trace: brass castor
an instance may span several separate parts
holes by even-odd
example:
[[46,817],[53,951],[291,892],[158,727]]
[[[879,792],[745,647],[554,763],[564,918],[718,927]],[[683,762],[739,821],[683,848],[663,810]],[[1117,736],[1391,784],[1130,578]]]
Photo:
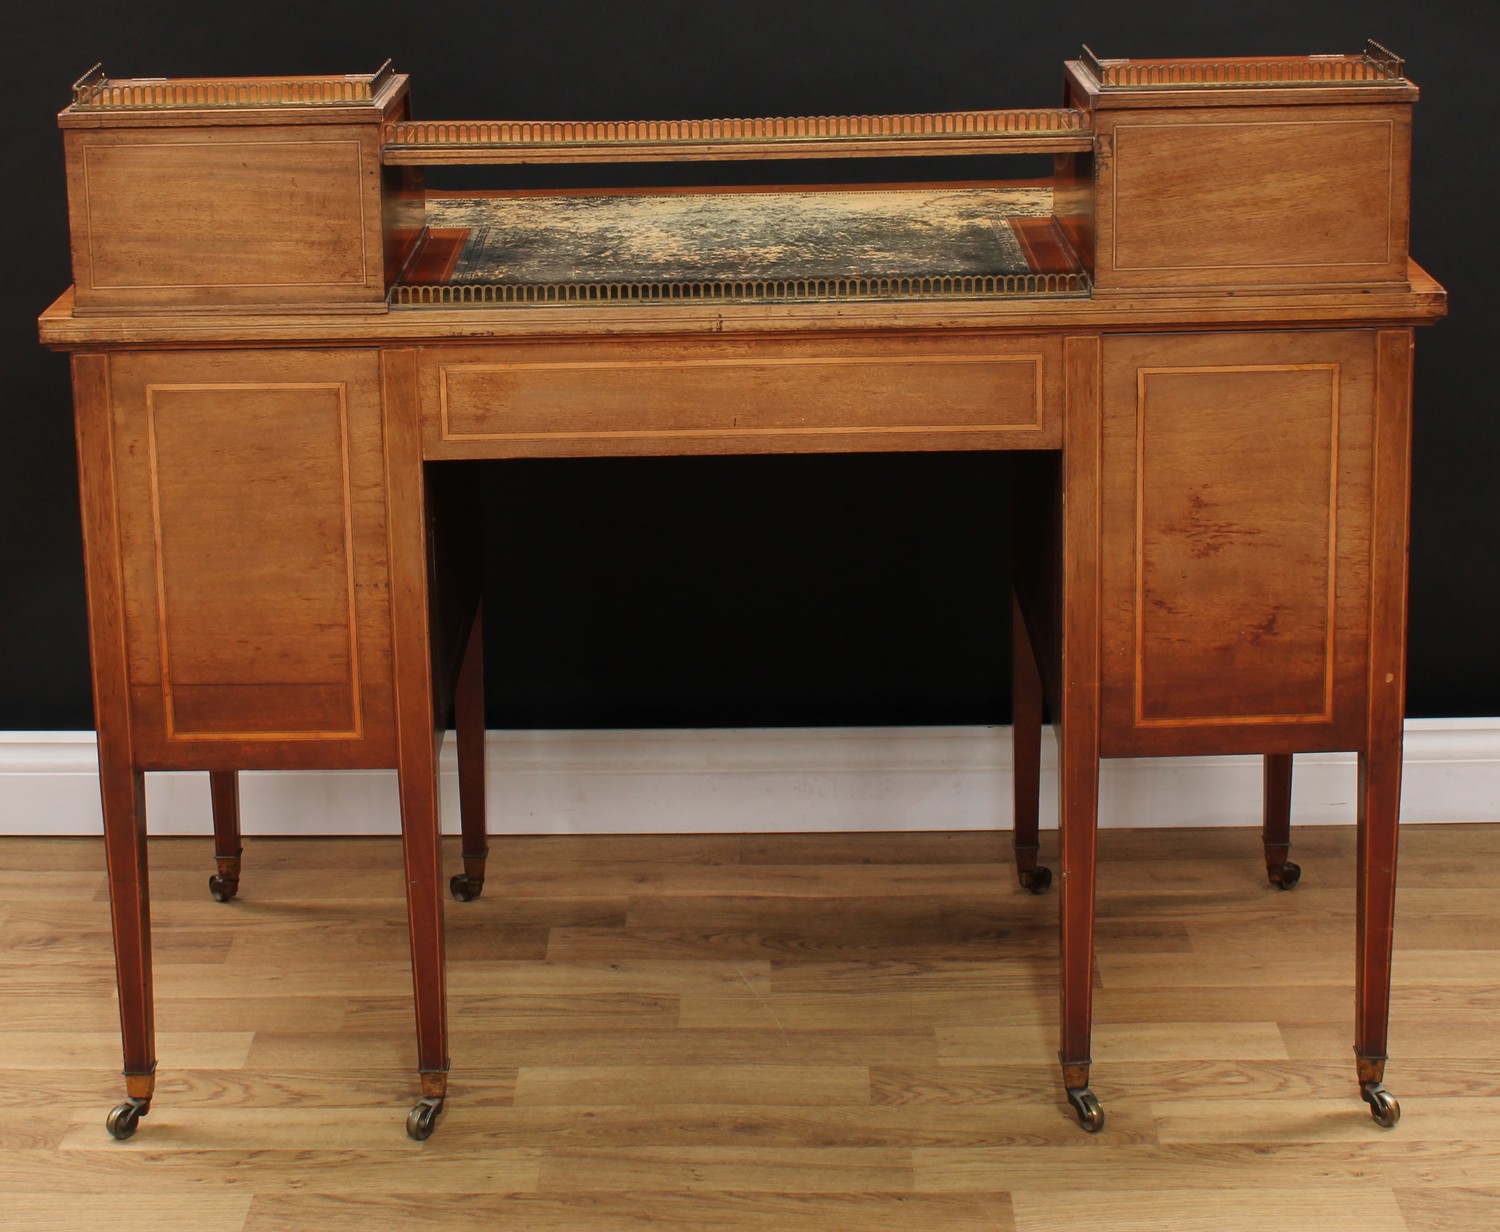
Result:
[[218,873],[210,876],[208,883],[210,893],[215,902],[226,903],[232,900],[237,893],[239,883],[237,878],[228,878]]
[[1361,1086],[1361,1096],[1370,1107],[1372,1119],[1379,1125],[1385,1128],[1392,1128],[1399,1122],[1401,1114],[1400,1105],[1394,1096],[1380,1083],[1366,1083]]
[[1067,1097],[1077,1116],[1081,1127],[1090,1134],[1098,1133],[1105,1125],[1105,1115],[1100,1102],[1090,1088],[1085,1087],[1066,1090]]
[[484,883],[484,878],[474,878],[464,874],[456,874],[450,880],[450,891],[454,899],[460,902],[468,902],[478,898],[481,894]]
[[412,1107],[406,1120],[406,1131],[409,1137],[417,1141],[424,1141],[430,1137],[435,1127],[437,1119],[443,1108],[444,1102],[443,1098],[425,1097]]
[[1290,861],[1285,861],[1277,864],[1268,866],[1267,871],[1268,878],[1271,883],[1283,891],[1292,890],[1299,883],[1302,871],[1299,865]]
[[1033,894],[1038,895],[1045,893],[1050,887],[1052,883],[1052,873],[1050,869],[1042,866],[1029,870],[1018,871],[1018,880],[1022,888]]
[[106,1120],[106,1127],[111,1136],[118,1140],[126,1140],[136,1132],[140,1118],[148,1114],[150,1101],[132,1097],[110,1110]]

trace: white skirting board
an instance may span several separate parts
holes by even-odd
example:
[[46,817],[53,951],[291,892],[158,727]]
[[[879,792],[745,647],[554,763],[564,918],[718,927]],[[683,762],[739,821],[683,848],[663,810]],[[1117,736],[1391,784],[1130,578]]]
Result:
[[[1011,823],[1010,729],[999,727],[907,728],[489,732],[487,739],[488,829],[493,834],[671,833],[1008,829]],[[1255,756],[1106,760],[1101,771],[1101,825],[1124,827],[1255,825],[1260,820],[1260,762]],[[102,832],[92,732],[0,733],[0,835],[88,835]],[[1500,718],[1409,720],[1406,726],[1402,819],[1412,823],[1500,821]],[[262,835],[396,834],[400,828],[395,777],[391,771],[247,772],[241,790],[244,832]],[[1304,824],[1352,824],[1355,815],[1356,771],[1352,754],[1298,755],[1294,779],[1294,821]],[[152,835],[211,834],[207,774],[172,772],[147,775],[148,825]],[[457,833],[456,765],[451,733],[443,748],[445,830]],[[1043,744],[1043,825],[1055,825],[1055,749],[1047,732]]]

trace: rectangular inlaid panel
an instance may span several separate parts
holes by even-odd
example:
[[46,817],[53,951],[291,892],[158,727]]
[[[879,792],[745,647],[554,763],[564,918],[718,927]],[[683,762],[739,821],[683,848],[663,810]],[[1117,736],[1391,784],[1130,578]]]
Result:
[[[1331,364],[1141,368],[1138,372],[1136,437],[1137,531],[1137,723],[1259,717],[1326,720],[1331,714],[1333,548],[1337,509],[1338,369]],[[1233,473],[1221,473],[1217,459],[1231,460]]]
[[1367,334],[1116,339],[1106,342],[1107,590],[1114,604],[1106,619],[1111,720],[1136,732],[1189,727],[1328,727],[1336,722],[1336,694],[1358,678],[1360,612],[1368,584],[1369,419],[1373,385]]
[[121,354],[111,365],[126,610],[127,653],[138,747],[145,762],[187,766],[227,742],[247,749],[243,764],[319,762],[312,746],[342,746],[345,761],[388,758],[390,692],[389,609],[378,369],[373,352],[246,351]]
[[159,311],[189,305],[316,303],[372,311],[384,300],[384,271],[378,142],[373,128],[321,126],[301,131],[289,126],[69,130],[66,136],[76,305],[84,313],[128,307]]
[[1113,154],[1101,179],[1099,281],[1101,287],[1387,281],[1405,278],[1408,112],[1401,107],[1350,109],[1237,109],[1229,114],[1156,112],[1123,116],[1108,129]]
[[846,344],[814,350],[794,345],[603,345],[586,349],[523,347],[491,352],[427,352],[423,393],[430,456],[452,456],[466,451],[525,452],[534,445],[556,452],[690,452],[699,447],[720,453],[831,448],[969,448],[1013,439],[1016,447],[1039,447],[1057,441],[1056,339],[1008,339],[996,345],[962,339],[925,346]]
[[[88,149],[85,160],[89,228],[93,240],[90,285],[98,289],[161,286],[303,285],[364,282],[365,256],[361,245],[360,148],[353,142],[213,142],[170,144],[116,144]],[[230,209],[235,217],[232,234],[222,225]]]
[[150,385],[146,392],[168,736],[238,731],[315,731],[356,734],[359,719],[345,394],[343,385]]

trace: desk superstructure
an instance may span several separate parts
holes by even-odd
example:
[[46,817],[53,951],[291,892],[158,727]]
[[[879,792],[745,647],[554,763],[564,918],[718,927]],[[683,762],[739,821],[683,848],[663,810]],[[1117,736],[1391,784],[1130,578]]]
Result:
[[[1288,859],[1291,759],[1298,751],[1353,750],[1360,758],[1355,1050],[1359,1087],[1377,1122],[1393,1125],[1400,1110],[1384,1086],[1400,772],[1413,327],[1441,316],[1445,293],[1407,257],[1411,109],[1418,93],[1392,54],[1374,43],[1361,55],[1223,61],[1082,59],[1066,64],[1063,108],[922,115],[612,123],[413,120],[404,75],[216,80],[81,80],[60,119],[66,141],[74,285],[41,319],[42,340],[72,353],[101,780],[128,1096],[108,1117],[115,1136],[130,1136],[152,1100],[155,1061],[143,772],[170,768],[211,773],[218,866],[210,890],[228,901],[240,881],[238,769],[387,767],[398,769],[422,1090],[407,1131],[426,1138],[446,1098],[448,1069],[436,749],[451,719],[458,731],[464,869],[449,884],[460,901],[482,892],[485,862],[481,637],[474,494],[459,458],[953,450],[1014,451],[1016,854],[1020,885],[1041,893],[1052,877],[1036,860],[1039,739],[1045,697],[1060,743],[1061,1042],[1064,1088],[1085,1129],[1104,1124],[1089,1078],[1096,813],[1099,757],[1250,752],[1265,755],[1264,841],[1270,881],[1291,889],[1299,871]],[[1049,178],[761,189],[427,192],[424,166],[1013,154],[1052,155]]]

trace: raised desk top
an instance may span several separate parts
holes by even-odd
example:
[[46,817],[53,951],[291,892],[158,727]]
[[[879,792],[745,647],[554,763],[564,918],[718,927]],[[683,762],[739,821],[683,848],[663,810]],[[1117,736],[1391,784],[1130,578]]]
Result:
[[[275,79],[109,79],[97,68],[81,78],[60,120],[68,149],[75,287],[41,319],[48,344],[280,339],[350,342],[512,334],[836,328],[1119,328],[1231,321],[1412,323],[1442,314],[1443,292],[1406,257],[1410,108],[1417,95],[1399,57],[1373,42],[1361,54],[1207,61],[1102,59],[1090,50],[1066,66],[1066,107],[909,115],[617,121],[430,121],[413,119],[408,79],[385,64],[373,74]],[[827,185],[682,190],[430,191],[424,167],[770,160],[906,157],[916,180],[924,157],[982,155],[990,175],[1012,154],[1051,154],[1054,173],[1042,180],[992,178],[959,184]]]

